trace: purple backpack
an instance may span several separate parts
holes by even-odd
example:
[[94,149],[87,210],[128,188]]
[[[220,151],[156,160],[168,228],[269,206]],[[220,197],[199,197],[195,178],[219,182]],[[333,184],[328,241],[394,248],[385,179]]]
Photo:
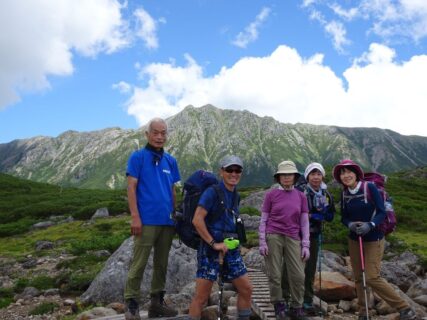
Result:
[[[367,197],[370,196],[368,191],[367,193],[367,183],[371,182],[376,186],[380,193],[384,201],[385,210],[386,212],[386,216],[384,220],[378,227],[379,230],[386,235],[390,234],[395,230],[397,222],[396,215],[392,203],[392,199],[388,194],[385,189],[386,176],[376,172],[365,172],[363,181],[368,182],[364,184],[364,188],[365,202],[367,201]],[[374,211],[372,218],[373,219],[377,211]]]

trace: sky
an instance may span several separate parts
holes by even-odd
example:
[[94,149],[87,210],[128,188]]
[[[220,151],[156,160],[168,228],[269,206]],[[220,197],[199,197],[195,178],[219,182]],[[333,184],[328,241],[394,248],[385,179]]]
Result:
[[236,0],[127,0],[2,0],[0,4],[0,78],[0,143],[37,136],[57,136],[68,130],[90,131],[113,127],[136,129],[154,117],[170,117],[190,105],[198,107],[208,104],[224,109],[247,110],[261,116],[270,116],[283,123],[304,123],[350,127],[375,127],[392,130],[404,135],[427,136],[427,0],[304,0],[300,1]]

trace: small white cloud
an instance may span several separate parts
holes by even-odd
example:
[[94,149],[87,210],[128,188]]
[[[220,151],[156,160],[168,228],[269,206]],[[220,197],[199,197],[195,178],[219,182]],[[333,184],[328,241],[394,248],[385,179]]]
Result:
[[112,85],[112,88],[118,90],[120,91],[118,92],[125,94],[130,92],[132,88],[132,86],[126,82],[122,81],[119,81],[121,82]]
[[[137,26],[136,35],[141,38],[144,42],[146,47],[150,49],[157,49],[159,45],[157,35],[156,33],[157,29],[157,23],[150,15],[150,14],[142,8],[135,10],[134,14],[137,19]],[[165,20],[163,19],[160,21],[165,22]]]
[[344,73],[347,86],[343,85],[343,80],[324,64],[322,54],[317,54],[307,58],[301,57],[295,49],[280,45],[271,55],[263,57],[244,57],[229,68],[224,67],[215,75],[209,77],[203,76],[203,69],[190,56],[186,56],[187,62],[186,66],[177,66],[174,62],[148,65],[143,68],[144,81],[142,86],[137,86],[127,104],[128,113],[135,116],[141,126],[154,116],[168,117],[176,113],[188,105],[201,106],[209,103],[219,107],[241,110],[245,109],[262,116],[271,116],[282,122],[293,123],[299,122],[353,127],[358,126],[388,128],[404,134],[415,134],[427,136],[427,130],[424,123],[427,115],[425,110],[427,74],[427,55],[414,56],[408,61],[401,63],[395,62],[395,52],[389,47],[378,44],[372,44],[369,50],[354,62]]
[[254,22],[250,23],[245,29],[244,31],[239,33],[234,41],[232,41],[232,44],[241,48],[246,48],[248,44],[255,41],[258,37],[259,32],[258,30],[266,19],[267,19],[270,13],[271,9],[266,7],[264,7],[261,11],[256,17]]
[[350,44],[350,42],[346,37],[346,30],[343,24],[339,22],[335,21],[331,21],[325,25],[325,31],[332,37],[333,41],[334,48],[340,53],[344,53],[345,49],[343,47]]
[[353,65],[355,66],[359,66],[373,64],[377,65],[384,64],[388,64],[392,63],[397,53],[392,49],[384,45],[374,43],[369,46],[369,51],[364,53],[359,57],[355,59]]
[[336,15],[348,21],[350,21],[354,19],[358,16],[360,15],[359,10],[357,7],[353,7],[349,9],[345,9],[336,3],[334,3],[330,5],[330,7]]
[[317,21],[324,29],[327,35],[331,37],[333,45],[336,51],[341,54],[345,53],[345,46],[349,45],[351,42],[346,36],[346,29],[343,23],[334,20],[328,21],[323,13],[312,6],[315,2],[312,2],[306,5],[310,13],[309,14],[310,21],[311,20]]
[[130,44],[128,25],[122,18],[121,11],[124,7],[118,0],[95,0],[89,1],[81,0],[45,1],[27,0],[23,1],[0,1],[0,29],[8,31],[0,33],[0,105],[0,109],[19,101],[21,93],[25,92],[41,90],[49,88],[48,75],[64,76],[72,74],[74,69],[72,62],[73,54],[79,54],[85,56],[95,56],[101,53],[112,53]]

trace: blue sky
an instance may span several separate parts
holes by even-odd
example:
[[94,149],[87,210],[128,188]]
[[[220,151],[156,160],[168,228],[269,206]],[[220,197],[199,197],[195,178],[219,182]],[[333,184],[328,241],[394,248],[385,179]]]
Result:
[[0,33],[0,143],[41,135],[56,136],[67,130],[90,131],[108,127],[137,128],[154,116],[168,117],[177,113],[190,104],[198,108],[208,103],[224,109],[248,110],[262,116],[269,116],[286,123],[305,123],[357,127],[376,127],[394,130],[402,134],[427,136],[426,115],[427,87],[427,0],[331,1],[325,0],[285,1],[204,0],[170,1],[160,0],[138,1],[95,0],[19,1],[8,0],[0,2],[0,28],[9,31]]

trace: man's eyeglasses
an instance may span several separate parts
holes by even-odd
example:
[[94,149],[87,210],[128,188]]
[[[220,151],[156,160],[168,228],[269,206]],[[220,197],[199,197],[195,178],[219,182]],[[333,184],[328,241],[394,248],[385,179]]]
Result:
[[228,173],[234,173],[232,172],[239,174],[243,173],[242,172],[242,168],[238,168],[226,167],[228,168],[224,168],[224,172],[225,171]]

